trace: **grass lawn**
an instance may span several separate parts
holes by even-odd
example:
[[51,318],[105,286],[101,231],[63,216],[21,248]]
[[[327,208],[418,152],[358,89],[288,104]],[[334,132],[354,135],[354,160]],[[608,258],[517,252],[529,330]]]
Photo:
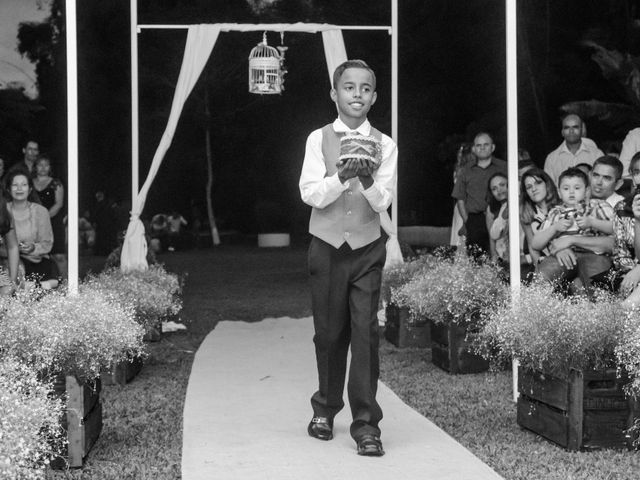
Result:
[[[126,386],[107,386],[103,388],[104,425],[102,433],[82,469],[55,473],[52,478],[115,480],[174,480],[180,478],[182,412],[188,377],[195,352],[206,335],[221,320],[258,321],[266,317],[302,317],[311,315],[306,266],[306,248],[302,244],[288,249],[259,249],[251,245],[226,245],[216,248],[161,255],[159,259],[170,272],[187,273],[182,319],[188,326],[188,332],[166,334],[160,342],[149,344],[150,356],[139,376]],[[613,479],[637,479],[640,471],[640,457],[637,453],[609,451],[586,453],[570,453],[518,427],[515,418],[515,406],[511,401],[511,372],[454,376],[448,375],[431,364],[429,349],[398,349],[383,340],[381,344],[382,380],[406,402],[449,433],[507,479]],[[96,259],[82,257],[83,270],[99,268]]]

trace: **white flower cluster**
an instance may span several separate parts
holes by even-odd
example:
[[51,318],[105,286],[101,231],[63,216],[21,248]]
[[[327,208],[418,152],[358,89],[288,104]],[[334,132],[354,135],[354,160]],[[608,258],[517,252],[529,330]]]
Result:
[[507,287],[501,277],[500,269],[494,264],[487,262],[477,262],[463,253],[458,253],[452,258],[441,257],[424,268],[407,283],[392,292],[392,303],[409,308],[413,318],[426,318],[438,323],[454,322],[461,325],[477,324],[483,311],[492,308],[506,297]]
[[[616,348],[625,342],[626,332],[632,322],[636,330],[640,325],[637,318],[630,317],[615,297],[603,292],[598,292],[595,302],[583,296],[564,297],[554,291],[553,286],[545,282],[539,281],[521,288],[519,300],[515,307],[506,302],[487,316],[481,338],[483,345],[490,346],[497,355],[517,357],[523,367],[555,372],[564,376],[570,368],[583,369],[597,369],[617,366]],[[638,362],[640,347],[635,353]]]
[[0,363],[0,479],[16,479],[33,480],[45,478],[45,469],[51,459],[56,456],[63,443],[63,433],[58,420],[63,411],[62,401],[54,396],[49,395],[51,386],[38,379],[33,369],[23,363],[11,358],[1,358]]
[[77,295],[69,295],[62,291],[54,291],[41,298],[23,293],[15,297],[3,298],[0,302],[0,351],[4,357],[16,358],[29,364],[38,371],[63,371],[67,374],[91,380],[99,376],[100,370],[118,361],[142,354],[144,347],[142,340],[145,331],[135,320],[132,308],[123,306],[99,290],[86,287]]
[[98,290],[123,305],[134,309],[136,320],[145,327],[157,327],[166,318],[178,314],[182,308],[181,292],[182,288],[180,280],[177,275],[166,272],[161,265],[151,265],[147,271],[135,271],[124,273],[119,269],[115,268],[109,269],[97,275],[88,277],[81,288]]

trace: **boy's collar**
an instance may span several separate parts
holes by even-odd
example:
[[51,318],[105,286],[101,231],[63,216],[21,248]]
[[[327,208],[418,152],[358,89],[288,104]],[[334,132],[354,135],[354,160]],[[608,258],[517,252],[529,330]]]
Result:
[[340,133],[345,133],[357,131],[360,135],[369,136],[371,129],[371,125],[367,118],[360,126],[355,129],[350,128],[338,117],[333,123],[333,128],[335,132]]

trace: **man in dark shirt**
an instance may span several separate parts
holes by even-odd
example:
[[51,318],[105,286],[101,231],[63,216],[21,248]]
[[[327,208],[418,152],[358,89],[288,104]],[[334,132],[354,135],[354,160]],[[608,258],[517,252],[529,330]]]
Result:
[[475,136],[472,149],[477,159],[475,164],[467,166],[460,172],[453,189],[452,196],[456,200],[457,206],[464,223],[460,235],[466,234],[466,242],[468,247],[475,245],[485,252],[489,252],[489,237],[486,222],[485,212],[487,207],[488,184],[491,177],[497,172],[507,173],[507,165],[505,161],[493,157],[495,146],[491,135],[485,132],[480,132]]

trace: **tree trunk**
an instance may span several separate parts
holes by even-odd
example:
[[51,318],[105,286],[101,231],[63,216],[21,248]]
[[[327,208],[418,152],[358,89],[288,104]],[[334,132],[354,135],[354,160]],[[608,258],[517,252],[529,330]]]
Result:
[[208,87],[205,84],[204,91],[205,89],[204,102],[206,126],[205,131],[205,142],[207,165],[207,171],[208,175],[206,189],[207,210],[213,245],[216,246],[221,243],[219,233],[216,224],[212,204],[213,169],[212,162],[211,139],[211,117],[209,107]]

